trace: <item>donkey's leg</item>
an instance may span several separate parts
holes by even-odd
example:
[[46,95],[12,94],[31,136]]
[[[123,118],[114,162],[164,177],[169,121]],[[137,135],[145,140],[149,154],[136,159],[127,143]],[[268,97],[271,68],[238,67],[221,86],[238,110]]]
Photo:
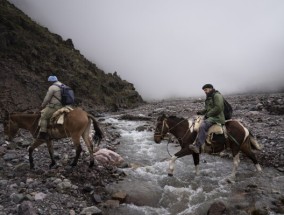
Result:
[[83,136],[81,137],[83,138],[88,149],[90,158],[90,162],[89,167],[95,166],[94,165],[94,158],[93,149],[93,145],[90,139],[89,134],[88,132],[84,132]]
[[52,142],[49,140],[48,142],[47,140],[47,145],[49,153],[51,160],[51,164],[49,166],[50,170],[56,163],[56,162],[54,158],[54,150]]
[[41,144],[45,142],[37,139],[36,139],[28,149],[29,155],[30,169],[34,169],[34,167],[33,156],[32,156],[34,149],[41,145]]
[[76,154],[71,164],[71,166],[76,166],[78,162],[78,160],[82,151],[82,148],[80,142],[80,136],[79,138],[77,137],[72,137],[73,142],[75,147],[76,153]]

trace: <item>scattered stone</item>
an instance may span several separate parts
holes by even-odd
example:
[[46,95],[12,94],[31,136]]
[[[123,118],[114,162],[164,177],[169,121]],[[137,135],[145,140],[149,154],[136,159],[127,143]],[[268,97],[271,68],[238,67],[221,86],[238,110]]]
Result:
[[107,200],[107,201],[103,203],[103,206],[107,208],[118,208],[120,204],[121,203],[117,200]]
[[35,197],[35,201],[42,201],[46,196],[46,194],[41,192],[37,193],[36,192],[34,199]]
[[92,198],[94,202],[98,204],[98,203],[102,203],[102,200],[100,195],[94,194],[91,196],[94,198]]
[[101,215],[102,213],[102,211],[98,208],[96,206],[92,206],[90,207],[85,208],[81,211],[80,215]]
[[13,202],[17,204],[21,203],[25,198],[25,196],[24,195],[20,193],[20,194],[13,193],[10,197]]
[[18,215],[36,215],[38,214],[34,208],[32,202],[28,201],[23,201],[20,205],[18,209]]
[[121,203],[124,203],[127,196],[127,193],[126,193],[122,191],[115,193],[112,195],[112,199],[117,200]]
[[226,211],[226,207],[224,203],[219,201],[220,202],[214,202],[210,207],[207,213],[207,215],[224,215],[225,211]]

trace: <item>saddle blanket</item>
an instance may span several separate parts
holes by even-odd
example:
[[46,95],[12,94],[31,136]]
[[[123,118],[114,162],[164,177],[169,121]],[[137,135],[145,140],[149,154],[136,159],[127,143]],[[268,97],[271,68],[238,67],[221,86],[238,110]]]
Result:
[[64,122],[64,117],[65,113],[68,113],[74,109],[68,106],[66,106],[62,108],[53,113],[52,118],[51,116],[50,122],[53,124],[61,124],[61,126]]
[[[207,136],[206,141],[208,144],[212,144],[213,133],[214,134],[223,134],[224,132],[222,125],[218,124],[215,124],[213,125],[209,128]],[[224,128],[225,130],[225,125]]]

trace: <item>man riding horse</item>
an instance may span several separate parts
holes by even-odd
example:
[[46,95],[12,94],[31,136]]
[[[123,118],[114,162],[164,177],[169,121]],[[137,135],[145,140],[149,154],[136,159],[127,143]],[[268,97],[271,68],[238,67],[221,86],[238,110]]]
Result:
[[62,108],[61,97],[61,90],[59,86],[63,84],[62,83],[58,81],[57,77],[55,76],[49,76],[48,79],[49,82],[52,82],[52,84],[49,88],[43,101],[41,105],[41,109],[42,109],[41,113],[40,124],[40,132],[38,138],[39,139],[44,140],[48,140],[49,137],[47,131],[47,126],[49,123],[49,121],[53,114],[54,113],[61,108]]
[[212,84],[205,84],[202,88],[204,91],[206,95],[205,105],[205,109],[202,110],[197,112],[198,115],[204,115],[204,119],[200,126],[198,134],[194,143],[190,145],[189,146],[190,149],[196,153],[200,153],[200,150],[203,144],[205,143],[207,132],[212,125],[215,124],[219,124],[224,125],[225,123],[224,108],[224,100],[222,95],[216,90],[214,88]]

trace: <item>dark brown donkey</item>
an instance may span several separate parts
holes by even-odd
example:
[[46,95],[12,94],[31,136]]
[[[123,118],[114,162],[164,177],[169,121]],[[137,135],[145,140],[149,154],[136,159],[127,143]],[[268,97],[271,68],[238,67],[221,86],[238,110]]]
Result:
[[[234,180],[237,168],[240,162],[239,155],[240,150],[251,159],[255,165],[258,171],[262,171],[260,166],[252,149],[260,149],[259,145],[251,134],[239,121],[235,120],[230,120],[225,122],[226,131],[226,135],[216,136],[216,139],[213,138],[211,146],[206,145],[205,152],[209,153],[218,153],[222,151],[227,148],[229,148],[232,150],[233,160],[233,171],[230,178]],[[196,174],[199,174],[199,155],[190,150],[188,146],[193,143],[197,135],[196,125],[201,119],[200,117],[194,122],[187,119],[181,118],[174,116],[170,116],[168,117],[164,115],[157,117],[157,123],[154,135],[154,141],[159,144],[163,139],[166,134],[170,133],[176,137],[182,149],[172,156],[170,162],[168,175],[172,177],[174,169],[176,159],[184,156],[192,154],[193,156],[194,164],[196,168]]]
[[52,140],[64,138],[71,137],[76,149],[76,155],[74,159],[71,164],[72,166],[76,166],[82,149],[80,143],[80,137],[82,137],[89,151],[90,155],[90,162],[89,166],[92,167],[94,164],[93,145],[90,139],[90,131],[91,121],[93,121],[93,125],[95,132],[93,139],[97,141],[98,145],[102,137],[102,133],[94,117],[86,112],[80,108],[76,108],[70,112],[66,114],[63,125],[53,125],[48,128],[50,139],[46,141],[36,139],[38,131],[38,124],[40,117],[40,113],[10,113],[6,112],[5,116],[4,125],[4,132],[6,140],[11,140],[16,134],[19,129],[20,128],[28,130],[34,136],[34,141],[28,150],[29,152],[29,156],[30,168],[33,169],[34,167],[33,158],[32,154],[35,148],[36,148],[43,143],[46,142],[51,159],[51,163],[49,167],[53,167],[56,163],[54,156],[54,152],[52,142]]

